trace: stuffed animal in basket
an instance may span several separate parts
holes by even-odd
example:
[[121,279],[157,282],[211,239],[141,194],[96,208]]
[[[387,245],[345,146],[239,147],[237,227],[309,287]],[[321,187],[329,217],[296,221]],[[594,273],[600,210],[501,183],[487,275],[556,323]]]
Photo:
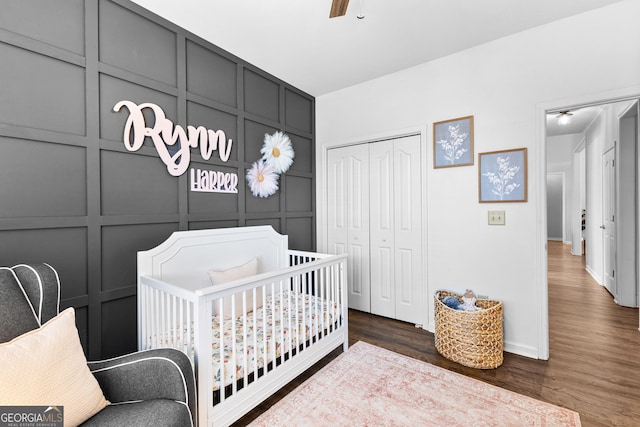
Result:
[[450,308],[457,310],[462,310],[461,305],[461,304],[458,298],[454,296],[445,296],[442,300],[443,303]]
[[462,297],[462,302],[461,306],[462,310],[467,311],[477,311],[480,309],[475,305],[476,301],[476,297],[472,290],[467,289],[465,293]]

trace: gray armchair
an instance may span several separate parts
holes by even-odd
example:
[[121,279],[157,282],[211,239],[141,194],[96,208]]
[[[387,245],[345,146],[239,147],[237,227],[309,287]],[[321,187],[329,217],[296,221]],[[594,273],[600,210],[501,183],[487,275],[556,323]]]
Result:
[[[88,366],[110,404],[86,421],[82,426],[194,426],[196,422],[196,406],[194,373],[190,362],[186,355],[175,349],[158,349],[139,352],[103,361],[88,362]],[[58,315],[60,284],[57,272],[47,264],[32,264],[0,269],[0,343],[4,343],[39,327]]]

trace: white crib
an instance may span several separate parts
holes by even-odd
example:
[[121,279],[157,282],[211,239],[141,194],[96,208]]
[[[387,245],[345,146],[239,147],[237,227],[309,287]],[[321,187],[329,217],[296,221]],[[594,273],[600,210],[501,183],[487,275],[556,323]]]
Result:
[[[190,356],[196,372],[198,403],[198,422],[200,426],[225,426],[231,424],[340,345],[347,351],[348,341],[346,255],[330,255],[288,250],[288,238],[275,232],[270,226],[260,226],[176,232],[156,248],[138,253],[138,337],[140,350],[162,347],[178,348]],[[223,271],[254,262],[257,257],[257,274],[214,286],[208,274],[209,270]]]

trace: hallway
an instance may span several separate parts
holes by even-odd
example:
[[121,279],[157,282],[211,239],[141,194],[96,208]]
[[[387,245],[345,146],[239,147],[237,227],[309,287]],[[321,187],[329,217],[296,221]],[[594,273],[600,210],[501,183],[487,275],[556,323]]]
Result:
[[550,342],[550,359],[545,386],[551,389],[544,394],[546,400],[571,407],[581,413],[583,425],[637,425],[640,419],[640,332],[638,328],[638,309],[617,306],[605,288],[597,284],[585,269],[584,258],[571,255],[569,246],[550,240],[548,261]]

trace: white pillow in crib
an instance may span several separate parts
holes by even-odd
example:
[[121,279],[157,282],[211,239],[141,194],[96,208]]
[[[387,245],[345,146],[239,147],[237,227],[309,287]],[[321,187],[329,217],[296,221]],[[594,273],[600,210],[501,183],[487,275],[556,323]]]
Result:
[[[254,258],[242,265],[223,270],[216,270],[212,269],[208,271],[209,276],[211,281],[214,286],[257,275],[258,271],[258,257]],[[231,310],[232,306],[231,302],[232,298],[229,296],[224,299],[223,306],[224,317],[230,317],[232,312]],[[253,291],[246,291],[246,309],[247,313],[254,310],[253,299]],[[235,312],[237,316],[242,314],[242,294],[237,294],[235,298]],[[262,286],[256,292],[256,308],[261,307],[263,295]]]

